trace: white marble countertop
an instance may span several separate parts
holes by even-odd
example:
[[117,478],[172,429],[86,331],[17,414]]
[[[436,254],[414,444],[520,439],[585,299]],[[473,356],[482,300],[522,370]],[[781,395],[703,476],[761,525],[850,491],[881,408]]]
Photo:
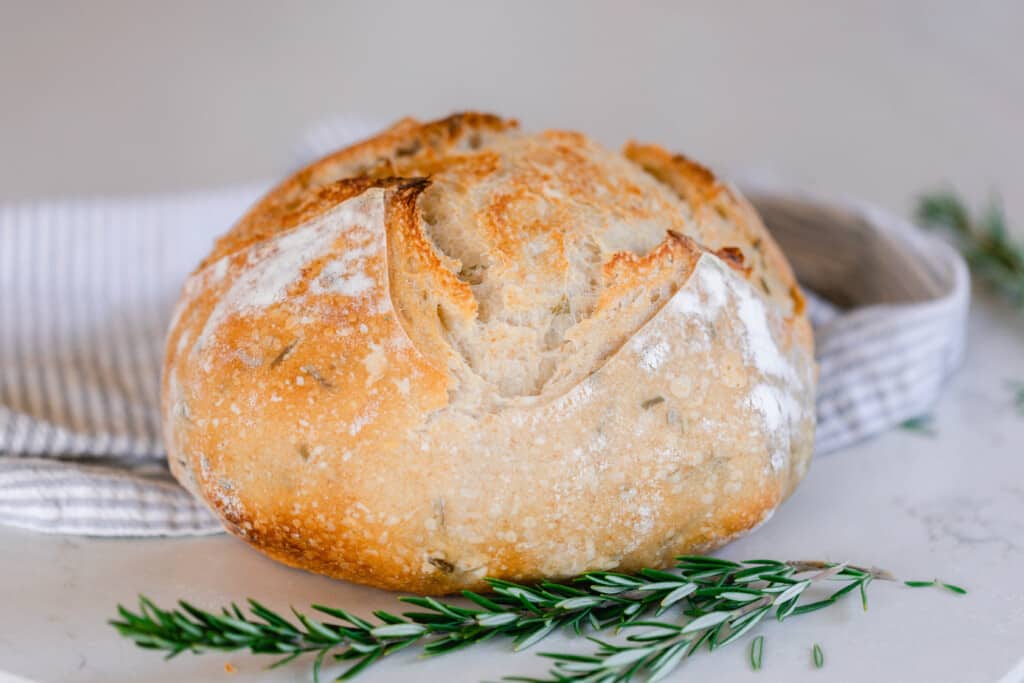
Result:
[[[1017,412],[1007,380],[1024,380],[1024,318],[980,295],[971,316],[968,358],[934,410],[934,436],[899,429],[850,449],[817,459],[804,483],[765,527],[721,551],[729,558],[830,559],[883,567],[903,578],[940,578],[969,588],[967,596],[876,581],[869,590],[870,609],[864,614],[856,597],[842,605],[785,622],[765,621],[758,632],[766,636],[763,670],[752,672],[744,644],[692,658],[668,680],[714,680],[1006,682],[1024,681],[1024,417]],[[359,614],[395,606],[395,595],[330,580],[275,564],[229,536],[171,540],[104,540],[36,535],[0,528],[0,669],[44,683],[147,681],[276,682],[308,681],[310,662],[299,660],[278,671],[264,671],[260,660],[243,654],[187,656],[164,662],[159,654],[137,649],[105,625],[119,602],[132,603],[140,592],[163,604],[183,597],[209,608],[253,596],[278,609],[318,602],[340,605]],[[512,654],[507,643],[495,642],[424,662],[404,652],[364,673],[364,681],[438,680],[459,681],[494,680],[505,674],[542,674],[546,661],[528,652]],[[587,649],[588,643],[558,634],[541,649]],[[811,660],[812,643],[821,643],[827,661],[823,670],[814,669]]]

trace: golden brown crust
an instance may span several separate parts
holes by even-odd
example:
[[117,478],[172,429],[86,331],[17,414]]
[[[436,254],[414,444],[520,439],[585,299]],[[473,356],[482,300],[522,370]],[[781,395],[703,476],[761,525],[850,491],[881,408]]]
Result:
[[813,333],[804,313],[805,302],[791,267],[751,204],[735,190],[720,182],[709,169],[679,153],[674,155],[655,145],[629,142],[622,153],[688,201],[702,222],[714,224],[714,229],[705,231],[703,243],[712,250],[725,248],[740,251],[749,270],[747,278],[779,305],[786,315],[791,316],[796,343],[813,353]]
[[786,310],[791,310],[793,303],[789,298],[790,288],[796,285],[796,280],[788,263],[756,213],[737,193],[718,180],[710,170],[680,154],[673,155],[658,146],[629,142],[622,153],[676,192],[688,202],[701,222],[710,227],[702,233],[704,245],[713,250],[727,248],[740,251],[751,268],[751,274],[759,284],[761,278],[777,280],[781,286],[761,285],[762,291]]
[[215,248],[202,265],[212,262],[226,254],[269,237],[282,229],[285,217],[295,212],[310,200],[309,194],[340,180],[353,179],[363,182],[402,175],[417,177],[429,175],[431,162],[446,158],[450,151],[462,141],[473,147],[483,135],[517,128],[516,120],[505,120],[492,115],[469,112],[455,115],[424,125],[411,118],[402,119],[377,136],[333,153],[304,168],[275,187],[245,214],[228,234],[219,239]]
[[749,204],[700,165],[652,146],[630,145],[620,157],[571,132],[519,133],[515,122],[484,114],[463,114],[425,124],[406,119],[374,138],[329,156],[283,182],[242,217],[188,281],[169,333],[163,387],[164,425],[172,472],[220,516],[230,531],[279,561],[328,575],[391,589],[435,593],[482,587],[485,574],[520,580],[566,577],[584,570],[662,565],[680,552],[709,550],[765,520],[805,472],[813,441],[813,345],[798,288],[786,262]]

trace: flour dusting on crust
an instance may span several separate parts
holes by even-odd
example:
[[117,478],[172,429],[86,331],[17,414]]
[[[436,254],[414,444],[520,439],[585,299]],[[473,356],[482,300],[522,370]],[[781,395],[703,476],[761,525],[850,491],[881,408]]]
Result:
[[[323,214],[309,223],[265,241],[250,249],[242,275],[235,280],[221,297],[195,342],[194,352],[203,350],[220,325],[231,315],[256,311],[287,302],[291,307],[302,308],[304,296],[291,296],[290,290],[306,276],[306,268],[327,254],[340,238],[352,246],[324,264],[308,291],[314,294],[334,293],[354,298],[381,295],[375,281],[367,272],[367,262],[379,258],[385,247],[383,223],[384,211],[381,190],[370,190]],[[214,266],[215,271],[221,270],[225,257]]]
[[[779,347],[772,334],[772,323],[765,303],[748,283],[739,277],[716,256],[705,253],[700,258],[688,281],[672,298],[631,340],[629,346],[639,356],[639,365],[649,372],[670,370],[662,366],[684,347],[700,350],[709,349],[713,339],[721,335],[723,323],[738,331],[738,350],[750,368],[752,377],[760,377],[745,400],[745,407],[759,415],[768,443],[770,468],[777,473],[786,466],[791,448],[790,435],[804,417],[800,402],[793,393],[804,386],[793,366]],[[707,373],[722,382],[741,375],[726,366],[728,354],[720,353],[710,361]],[[677,397],[687,397],[690,391],[689,377],[674,377],[669,391]]]

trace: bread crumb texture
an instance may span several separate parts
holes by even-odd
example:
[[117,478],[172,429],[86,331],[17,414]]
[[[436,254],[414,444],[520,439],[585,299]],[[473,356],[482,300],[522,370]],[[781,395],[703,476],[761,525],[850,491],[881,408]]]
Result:
[[754,211],[738,193],[698,164],[654,146],[631,143],[618,155],[573,132],[522,133],[514,121],[469,112],[426,124],[406,119],[376,137],[322,159],[277,186],[228,232],[186,283],[170,329],[163,382],[164,427],[172,472],[219,515],[228,529],[275,559],[312,571],[385,588],[435,594],[482,586],[486,575],[523,581],[567,577],[587,570],[666,565],[679,553],[710,551],[767,519],[807,470],[813,444],[815,371],[811,332],[791,269]]

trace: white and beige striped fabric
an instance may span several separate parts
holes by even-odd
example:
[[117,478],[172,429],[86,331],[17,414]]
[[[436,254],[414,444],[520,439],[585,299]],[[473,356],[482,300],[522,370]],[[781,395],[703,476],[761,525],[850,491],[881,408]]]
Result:
[[[263,190],[257,185],[155,198],[46,202],[0,206],[0,523],[46,532],[114,536],[213,534],[221,528],[209,512],[168,477],[159,432],[159,380],[164,332],[182,280],[211,244]],[[820,364],[818,454],[834,451],[926,411],[963,353],[969,286],[965,265],[944,242],[879,209],[849,201],[824,201],[753,181],[743,184],[810,291]],[[365,121],[350,120],[313,129],[301,151],[304,160],[372,131]]]

